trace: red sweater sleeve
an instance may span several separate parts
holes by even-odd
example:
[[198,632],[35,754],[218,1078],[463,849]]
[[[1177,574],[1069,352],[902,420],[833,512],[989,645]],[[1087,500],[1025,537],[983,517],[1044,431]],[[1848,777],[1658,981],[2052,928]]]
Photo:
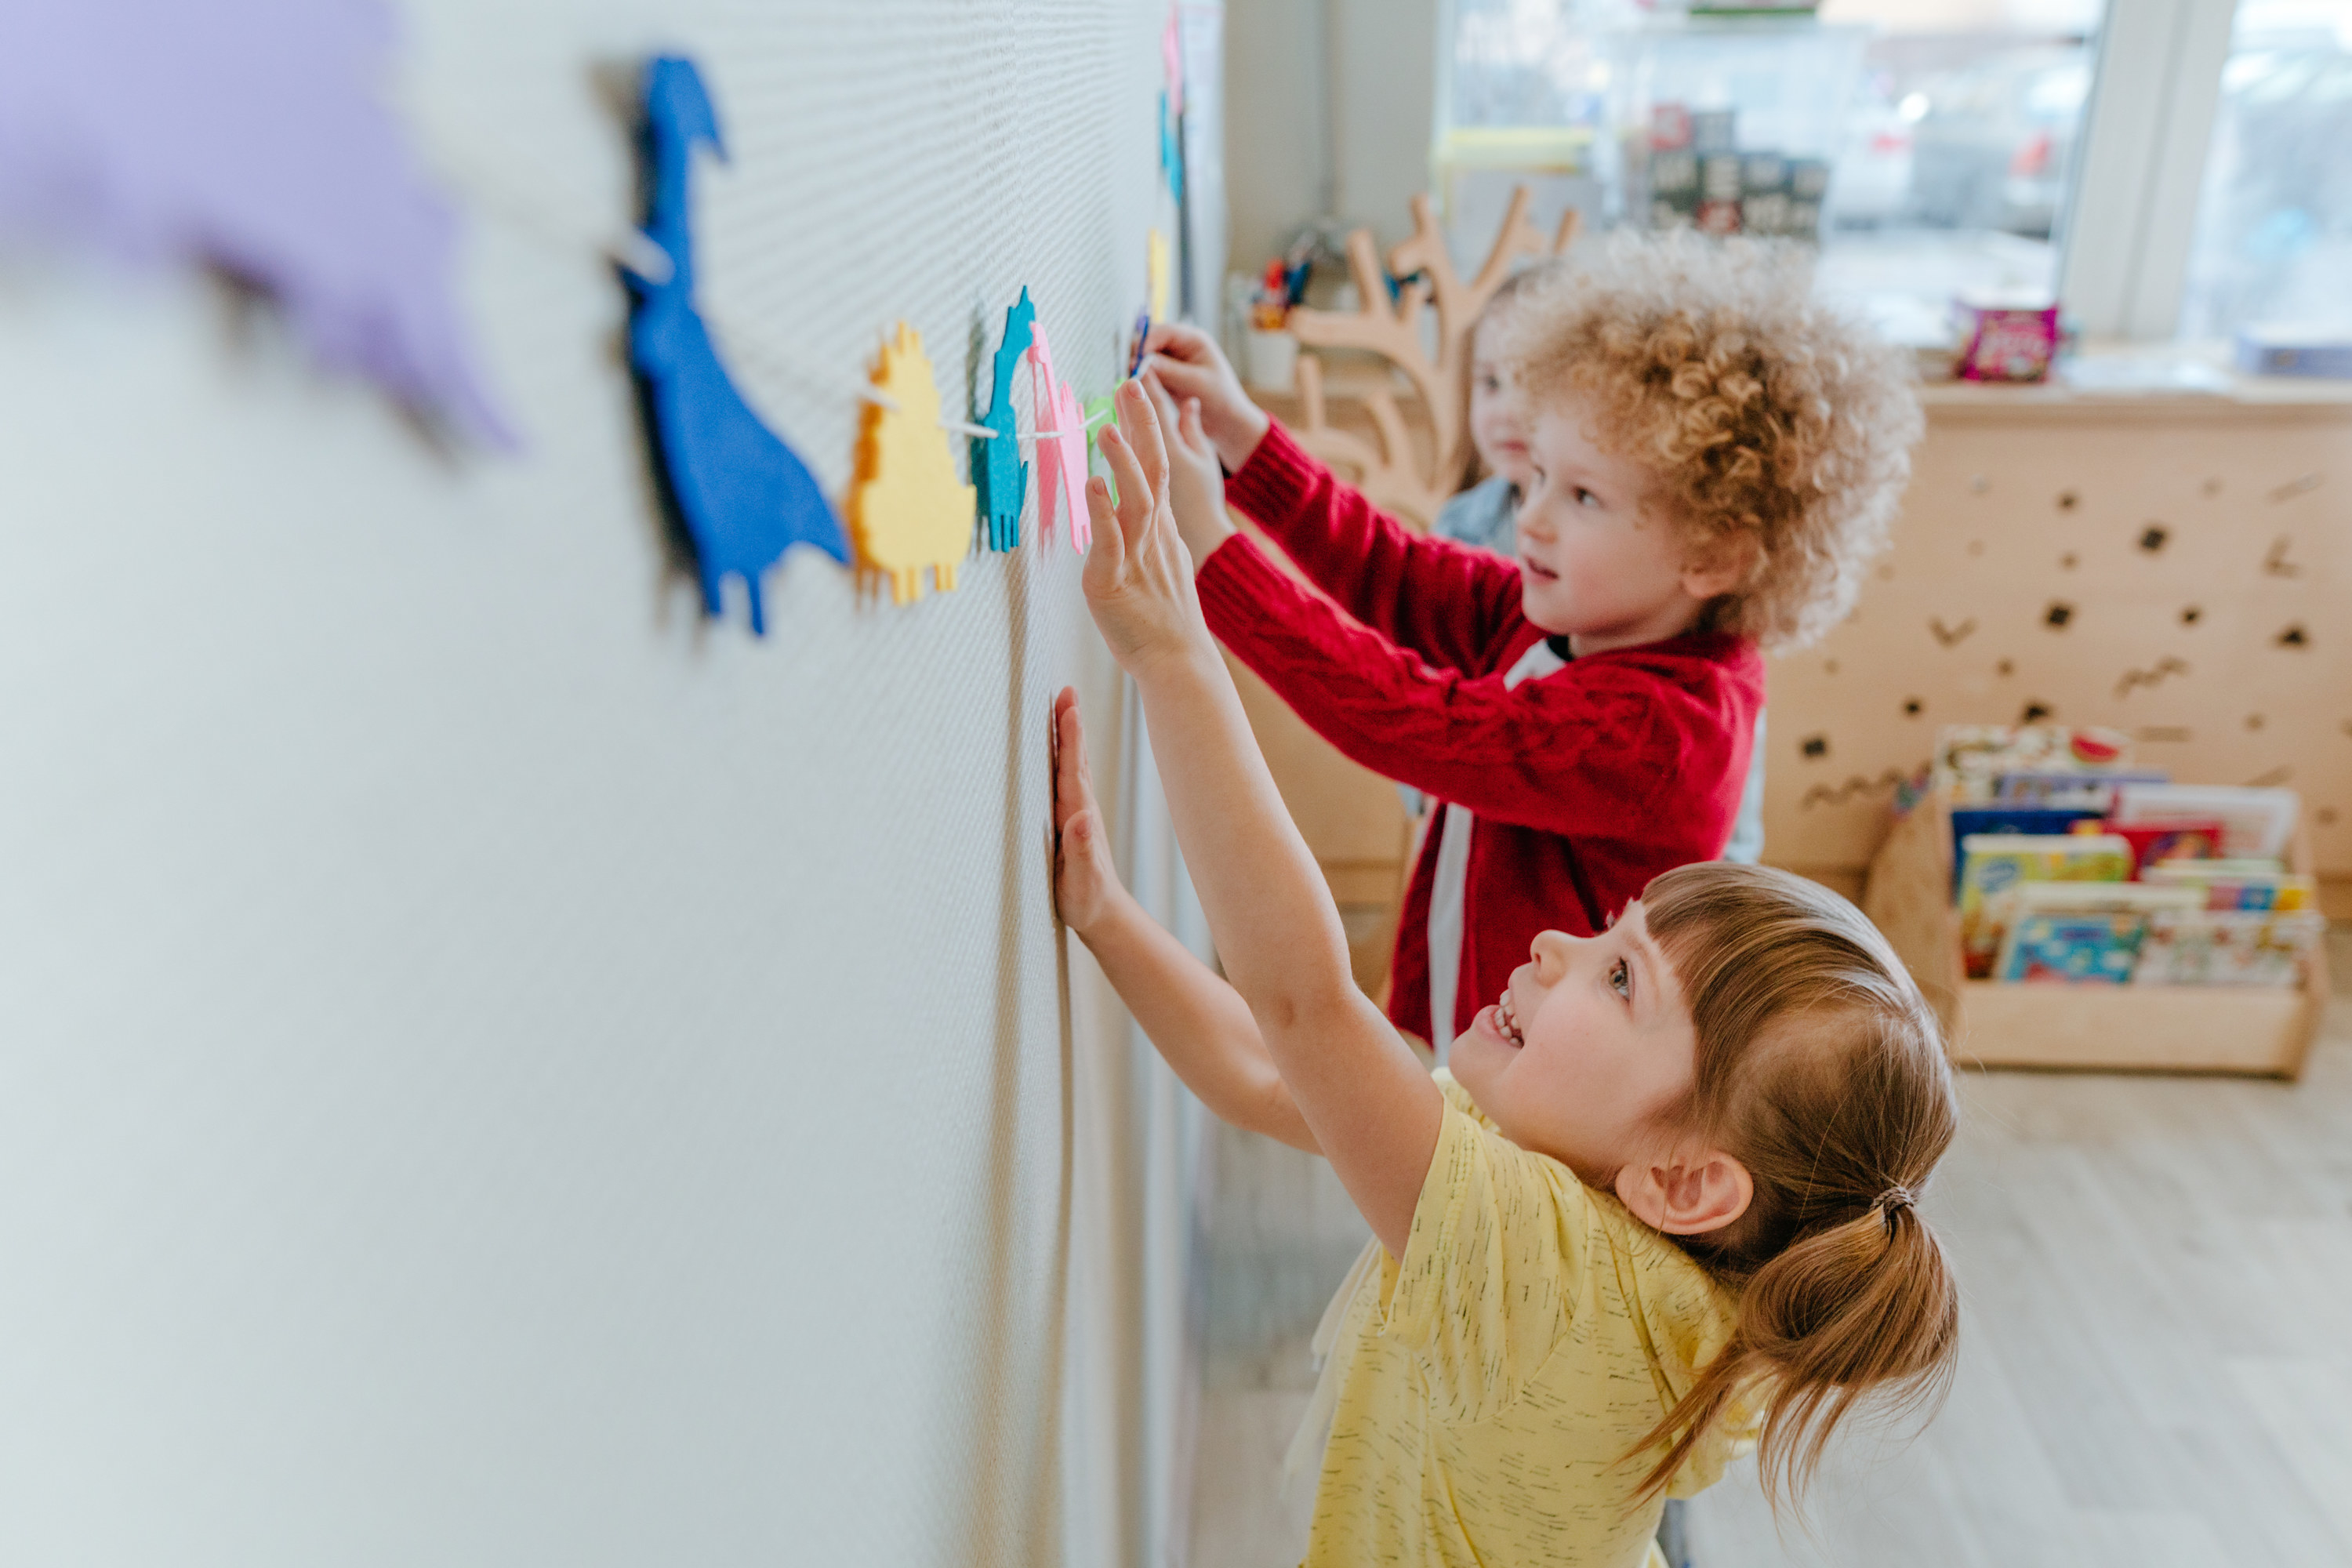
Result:
[[1228,482],[1225,499],[1266,532],[1316,584],[1357,619],[1433,662],[1459,669],[1475,669],[1511,618],[1519,615],[1520,587],[1517,568],[1487,551],[1412,532],[1332,475],[1276,421],[1241,469]]
[[1752,727],[1753,707],[1712,676],[1694,677],[1710,662],[1689,656],[1624,652],[1576,660],[1560,672],[1507,689],[1500,673],[1479,677],[1433,667],[1312,595],[1274,566],[1244,535],[1220,545],[1198,574],[1198,591],[1211,629],[1312,727],[1353,761],[1486,817],[1571,837],[1636,837],[1655,831],[1654,814],[1678,793],[1663,786],[1682,773],[1720,773],[1728,707],[1738,706]]

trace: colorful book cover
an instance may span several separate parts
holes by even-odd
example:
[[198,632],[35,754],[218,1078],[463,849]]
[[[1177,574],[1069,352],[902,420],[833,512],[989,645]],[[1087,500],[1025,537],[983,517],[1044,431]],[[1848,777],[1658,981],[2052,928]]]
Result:
[[2325,933],[2326,920],[2316,910],[2292,912],[2197,910],[2152,912],[2133,976],[2134,984],[2288,987],[2301,983],[2306,959]]
[[2202,893],[2191,887],[2158,886],[2134,881],[2042,880],[2020,883],[1999,896],[2016,914],[2150,912],[2159,910],[2194,910],[2201,907]]
[[1995,777],[2009,773],[2077,773],[2087,769],[2112,770],[2127,767],[2132,763],[2131,739],[2118,731],[2087,727],[1960,725],[1940,729],[1931,769],[1931,785],[1938,795],[1959,803],[1985,803],[1992,800]]
[[2137,876],[2157,863],[2173,860],[2210,860],[2221,858],[2225,827],[2218,819],[2183,820],[2161,823],[2105,823],[2104,830],[2125,838],[2132,845]]
[[2071,807],[2103,816],[2112,808],[2117,788],[2124,784],[2159,784],[2168,782],[2168,774],[2154,771],[2085,770],[2005,772],[1993,776],[1990,797],[1995,805],[2052,808]]
[[2284,855],[2299,815],[2299,796],[2290,788],[2179,784],[2131,784],[2119,787],[2111,818],[2120,825],[2140,825],[2220,822],[2223,829],[2223,852],[2230,857],[2275,858]]
[[2189,887],[2203,895],[2203,908],[2217,910],[2273,910],[2286,912],[2314,908],[2317,898],[2315,879],[2278,868],[2274,863],[2187,859],[2162,862],[2142,868],[2141,878],[2147,885]]
[[2007,931],[1993,973],[2006,981],[2085,981],[2121,984],[2129,980],[2147,918],[2155,911],[2199,909],[2201,893],[2189,887],[2154,887],[2137,882],[2053,881],[2023,882],[1995,897],[2000,921]]
[[2101,913],[2084,911],[2020,915],[2007,934],[1996,973],[1999,979],[2011,982],[2123,984],[2131,981],[2148,917],[2135,911]]
[[1954,847],[1953,868],[1953,894],[1957,898],[1965,872],[1967,858],[1966,842],[1971,837],[2000,835],[2048,837],[2072,834],[2077,822],[2099,822],[2102,813],[2096,810],[2025,806],[1954,806],[1950,812]]
[[2012,835],[1973,835],[1962,842],[1966,860],[1958,900],[1964,970],[1969,978],[1990,978],[2005,935],[2006,911],[1999,895],[2021,883],[2040,881],[2123,882],[2129,879],[2132,864],[2129,847],[2126,840],[2108,835],[2027,836]]

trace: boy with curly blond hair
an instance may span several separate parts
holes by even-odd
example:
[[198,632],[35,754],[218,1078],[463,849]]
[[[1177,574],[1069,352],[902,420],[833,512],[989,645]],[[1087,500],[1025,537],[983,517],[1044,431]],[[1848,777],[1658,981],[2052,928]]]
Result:
[[[1349,758],[1443,802],[1442,827],[1426,835],[1400,918],[1388,1011],[1392,1022],[1443,1053],[1549,928],[1596,934],[1658,873],[1722,854],[1746,782],[1765,682],[1761,650],[1804,647],[1849,612],[1867,563],[1884,548],[1922,421],[1901,354],[1812,295],[1810,260],[1794,247],[1680,235],[1611,237],[1525,283],[1511,318],[1517,375],[1527,399],[1532,477],[1517,517],[1517,560],[1414,532],[1370,507],[1250,402],[1212,339],[1181,325],[1153,330],[1150,376],[1164,423],[1201,461],[1175,463],[1171,501],[1210,626],[1230,650]],[[1321,594],[1279,571],[1226,514],[1228,501],[1279,545]]]

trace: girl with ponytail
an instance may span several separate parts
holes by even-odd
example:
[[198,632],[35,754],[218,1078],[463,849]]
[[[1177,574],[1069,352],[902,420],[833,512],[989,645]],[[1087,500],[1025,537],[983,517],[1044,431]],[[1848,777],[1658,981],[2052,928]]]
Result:
[[1661,1499],[1703,1489],[1752,1443],[1775,1500],[1801,1494],[1835,1428],[1860,1405],[1931,1404],[1952,1369],[1958,1321],[1955,1280],[1916,1202],[1957,1127],[1953,1086],[1934,1016],[1884,940],[1846,900],[1787,873],[1723,862],[1660,875],[1599,935],[1544,931],[1434,1078],[1352,982],[1344,936],[1322,878],[1276,795],[1202,615],[1167,500],[1170,486],[1216,484],[1215,459],[1189,409],[1180,424],[1129,383],[1102,447],[1118,486],[1088,485],[1095,532],[1083,582],[1093,618],[1137,685],[1177,834],[1225,971],[1221,979],[1153,923],[1118,884],[1092,791],[1074,696],[1055,702],[1056,904],[1177,1074],[1225,1120],[1328,1156],[1375,1236],[1316,1338],[1330,1354],[1301,1452],[1328,1420],[1307,1563],[1652,1565]]
[[1938,1027],[1907,973],[1876,930],[1847,901],[1796,877],[1714,864],[1687,867],[1654,879],[1643,899],[1648,930],[1673,969],[1690,1013],[1696,1047],[1692,1096],[1675,1116],[1730,1152],[1747,1171],[1752,1195],[1737,1222],[1685,1238],[1685,1249],[1739,1292],[1733,1338],[1648,1436],[1664,1448],[1644,1479],[1644,1490],[1661,1489],[1744,1391],[1762,1396],[1759,1459],[1768,1493],[1777,1500],[1803,1490],[1835,1426],[1864,1397],[1926,1408],[1937,1400],[1956,1363],[1958,1293],[1941,1248],[1915,1204],[1957,1130],[1956,1102]]

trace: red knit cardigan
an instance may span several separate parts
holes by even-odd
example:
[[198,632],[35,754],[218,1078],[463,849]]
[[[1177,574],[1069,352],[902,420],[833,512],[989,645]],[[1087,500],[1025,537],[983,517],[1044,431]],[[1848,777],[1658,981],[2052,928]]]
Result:
[[[1595,934],[1663,870],[1720,856],[1737,815],[1765,687],[1762,658],[1748,639],[1709,632],[1587,656],[1507,691],[1502,677],[1544,633],[1523,615],[1518,570],[1493,553],[1406,530],[1302,450],[1277,422],[1227,488],[1227,500],[1265,531],[1328,599],[1280,571],[1245,533],[1231,537],[1198,568],[1197,588],[1211,630],[1319,733],[1357,763],[1474,813],[1454,1033],[1498,995],[1542,929]],[[1440,832],[1427,834],[1400,917],[1388,1013],[1398,1027],[1430,1037],[1427,924]]]

